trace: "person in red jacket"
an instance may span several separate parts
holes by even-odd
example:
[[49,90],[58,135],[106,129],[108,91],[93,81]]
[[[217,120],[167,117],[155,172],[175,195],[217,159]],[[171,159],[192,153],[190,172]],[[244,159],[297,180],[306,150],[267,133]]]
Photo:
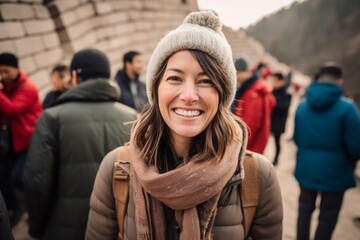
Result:
[[[0,189],[2,192],[9,211],[9,215],[12,227],[16,224],[24,210],[18,200],[15,194],[17,187],[21,190],[22,186],[21,176],[23,167],[27,158],[27,152],[35,124],[42,111],[42,107],[39,98],[37,87],[28,78],[26,74],[19,69],[18,64],[18,60],[16,56],[10,53],[2,53],[0,56],[0,82],[1,86],[0,93],[0,125],[2,129],[0,136]],[[4,131],[6,129],[10,130],[8,132]]]
[[237,79],[238,87],[231,107],[232,112],[243,120],[247,124],[249,131],[248,149],[255,152],[263,153],[267,143],[270,133],[271,119],[271,115],[276,102],[276,101],[272,93],[272,87],[264,81],[260,81],[257,75],[253,73],[248,69],[248,65],[245,59],[240,58],[235,61],[235,66],[237,73]]

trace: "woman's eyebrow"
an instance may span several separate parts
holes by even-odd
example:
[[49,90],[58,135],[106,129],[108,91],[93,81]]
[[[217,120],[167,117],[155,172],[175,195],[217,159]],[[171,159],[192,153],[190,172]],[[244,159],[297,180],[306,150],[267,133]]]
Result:
[[[182,74],[186,74],[185,73],[183,70],[177,68],[169,68],[164,71],[174,71]],[[199,76],[206,76],[206,73],[202,71],[203,72],[200,72],[196,75]]]

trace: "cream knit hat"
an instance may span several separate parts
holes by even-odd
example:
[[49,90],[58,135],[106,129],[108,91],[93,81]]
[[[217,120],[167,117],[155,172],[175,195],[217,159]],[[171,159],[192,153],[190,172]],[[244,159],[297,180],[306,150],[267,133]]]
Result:
[[178,51],[190,49],[203,51],[213,57],[217,61],[221,68],[225,70],[227,77],[227,82],[230,86],[230,92],[225,94],[224,99],[225,107],[229,107],[234,97],[236,89],[236,72],[232,56],[232,51],[222,31],[222,24],[218,16],[212,11],[191,12],[185,19],[183,23],[177,28],[168,33],[157,45],[149,61],[146,76],[147,93],[150,104],[153,104],[152,93],[152,84],[159,69],[163,62],[170,56]]

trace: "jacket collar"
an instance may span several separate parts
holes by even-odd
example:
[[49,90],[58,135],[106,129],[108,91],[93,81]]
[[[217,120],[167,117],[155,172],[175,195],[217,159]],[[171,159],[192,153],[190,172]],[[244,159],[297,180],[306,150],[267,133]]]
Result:
[[119,98],[120,94],[120,90],[116,84],[106,79],[100,78],[94,79],[87,80],[81,83],[75,87],[67,91],[60,96],[55,105],[61,104],[67,102],[100,102],[115,101]]

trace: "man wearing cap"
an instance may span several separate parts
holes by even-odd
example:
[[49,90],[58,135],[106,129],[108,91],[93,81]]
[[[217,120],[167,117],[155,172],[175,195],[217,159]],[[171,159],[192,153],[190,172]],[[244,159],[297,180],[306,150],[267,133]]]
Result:
[[23,210],[20,203],[15,195],[16,191],[15,187],[22,189],[21,176],[23,167],[27,157],[27,153],[32,133],[36,122],[42,111],[37,88],[34,83],[30,81],[25,73],[19,69],[17,57],[11,53],[2,53],[0,56],[0,83],[1,87],[0,94],[0,123],[1,127],[0,140],[0,187],[9,210],[11,225],[14,226],[19,219]]
[[74,55],[70,67],[72,81],[75,87],[67,91],[60,96],[55,106],[44,111],[37,124],[34,133],[29,152],[29,160],[26,164],[23,177],[25,184],[29,217],[29,233],[33,238],[58,239],[84,239],[89,207],[90,196],[97,171],[101,161],[107,152],[129,141],[131,124],[127,124],[136,119],[136,111],[118,102],[119,90],[116,84],[109,81],[110,75],[110,62],[103,52],[93,49],[84,49]]
[[249,132],[248,149],[258,153],[263,153],[265,149],[270,133],[271,121],[271,115],[276,102],[276,101],[272,93],[272,87],[264,81],[260,81],[257,75],[251,72],[248,68],[248,64],[244,58],[240,58],[235,61],[235,66],[237,73],[237,80],[238,88],[236,92],[234,100],[231,107],[232,112],[242,119],[247,124]]

